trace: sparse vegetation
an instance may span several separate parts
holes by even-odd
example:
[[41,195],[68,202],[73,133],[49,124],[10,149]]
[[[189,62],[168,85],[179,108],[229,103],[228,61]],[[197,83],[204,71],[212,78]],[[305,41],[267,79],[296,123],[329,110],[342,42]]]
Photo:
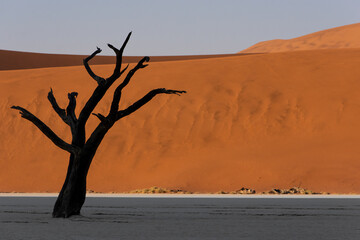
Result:
[[254,194],[257,192],[253,189],[247,188],[242,187],[241,189],[234,191],[227,192],[225,191],[220,191],[216,193],[218,194]]
[[330,194],[328,193],[314,192],[310,190],[298,187],[293,187],[289,189],[275,189],[275,188],[269,191],[265,192],[262,193],[264,194],[292,194],[305,195],[322,194]]
[[[194,192],[184,190],[180,189],[170,189],[153,186],[154,187],[133,190],[126,193],[137,194],[163,194],[161,193],[168,194],[194,194]],[[293,195],[304,195],[325,194],[329,194],[331,193],[320,192],[316,192],[306,189],[298,187],[291,187],[293,188],[285,189],[279,189],[275,188],[268,191],[263,192],[259,193],[258,194],[262,194]],[[223,190],[213,193],[208,193],[211,194],[245,194],[243,195],[250,194],[257,194],[255,189],[248,188],[243,187],[239,189],[234,191],[223,191]]]
[[168,189],[155,186],[152,187],[143,189],[139,189],[128,192],[131,193],[148,194],[162,194],[160,193],[169,194],[193,194],[193,192],[181,190],[182,189]]

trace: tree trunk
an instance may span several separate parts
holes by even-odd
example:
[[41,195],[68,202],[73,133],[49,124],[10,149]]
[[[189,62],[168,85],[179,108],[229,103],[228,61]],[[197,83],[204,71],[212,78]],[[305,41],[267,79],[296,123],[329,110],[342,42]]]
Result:
[[53,210],[52,217],[62,217],[66,218],[73,215],[79,215],[82,207],[85,201],[86,193],[86,182],[87,172],[81,164],[80,158],[75,156],[72,154],[70,158],[67,175],[65,181],[57,199]]
[[[109,129],[102,124],[99,125],[102,127],[98,127],[94,132],[97,137],[96,141],[93,142],[85,147],[77,154],[71,154],[70,156],[68,168],[66,178],[62,188],[56,201],[54,207],[52,215],[58,218],[62,217],[66,218],[75,215],[79,215],[82,207],[85,201],[86,195],[86,180],[89,169],[95,153],[101,142],[101,141]],[[77,136],[84,136],[78,132],[73,139],[72,144],[78,145],[82,145],[82,138]]]

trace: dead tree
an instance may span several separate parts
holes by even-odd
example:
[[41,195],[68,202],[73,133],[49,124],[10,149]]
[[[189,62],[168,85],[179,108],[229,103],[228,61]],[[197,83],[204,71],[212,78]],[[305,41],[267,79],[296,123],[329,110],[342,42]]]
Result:
[[[158,94],[175,94],[179,95],[186,92],[161,88],[152,90],[143,97],[123,110],[119,110],[119,104],[121,97],[122,91],[136,72],[136,71],[149,65],[143,63],[149,62],[149,57],[145,57],[140,60],[135,67],[129,71],[123,81],[119,84],[114,92],[112,101],[108,115],[103,115],[99,113],[92,113],[94,109],[110,87],[127,69],[129,65],[121,70],[123,51],[131,35],[131,31],[119,50],[110,44],[107,45],[116,53],[116,63],[114,71],[110,77],[104,78],[98,76],[93,72],[88,63],[91,59],[101,52],[100,47],[88,57],[82,61],[89,75],[97,82],[97,86],[93,93],[81,110],[78,118],[75,113],[76,99],[78,93],[74,92],[68,94],[69,103],[66,109],[61,108],[58,104],[52,90],[48,93],[48,99],[57,114],[71,129],[72,139],[71,143],[67,143],[59,137],[44,123],[29,111],[19,106],[12,106],[13,109],[19,110],[21,117],[31,122],[58,147],[70,153],[70,157],[65,181],[57,199],[52,213],[53,217],[69,217],[73,215],[78,215],[85,201],[86,193],[86,180],[90,165],[99,146],[104,137],[111,127],[119,120],[136,111],[147,103]],[[85,125],[91,114],[95,115],[100,121],[96,128],[86,140]]]

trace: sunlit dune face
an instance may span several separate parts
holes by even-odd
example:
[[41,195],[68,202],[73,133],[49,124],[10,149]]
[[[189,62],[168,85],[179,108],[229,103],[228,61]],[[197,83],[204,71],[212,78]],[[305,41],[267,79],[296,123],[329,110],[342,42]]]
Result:
[[[104,139],[95,157],[88,176],[88,188],[98,192],[120,192],[157,186],[169,189],[181,189],[194,192],[234,191],[243,187],[254,189],[258,192],[276,188],[303,187],[314,191],[346,193],[360,191],[358,170],[360,166],[359,152],[360,112],[359,103],[360,49],[278,53],[248,56],[153,63],[147,68],[137,73],[123,92],[120,108],[124,108],[154,88],[162,87],[187,90],[187,94],[181,97],[160,96],[137,112],[117,123]],[[96,84],[87,74],[82,66],[6,71],[0,71],[0,108],[1,114],[0,137],[0,191],[51,192],[59,191],[66,173],[68,154],[56,147],[33,126],[24,122],[9,106],[16,104],[26,107],[44,121],[62,138],[69,142],[71,132],[52,109],[46,97],[51,86],[60,106],[67,106],[67,92],[77,91],[78,110],[91,94]],[[94,112],[105,114],[109,109],[114,88],[110,90]],[[94,71],[101,76],[111,75],[113,65],[94,66]],[[92,117],[87,125],[88,135],[98,122],[98,118]]]

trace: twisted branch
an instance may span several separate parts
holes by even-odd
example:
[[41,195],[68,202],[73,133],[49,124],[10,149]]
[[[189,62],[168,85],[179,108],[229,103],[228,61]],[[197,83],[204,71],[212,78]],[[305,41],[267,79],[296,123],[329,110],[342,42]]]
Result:
[[101,49],[97,47],[97,51],[96,49],[91,55],[84,59],[83,58],[83,63],[87,71],[92,78],[100,85],[105,84],[105,79],[96,75],[92,70],[89,65],[88,62],[94,57],[102,51]]
[[186,93],[186,91],[172,90],[171,89],[159,88],[160,89],[155,89],[151,91],[142,98],[124,110],[118,111],[116,117],[116,121],[134,112],[150,101],[152,98],[159,94],[175,94],[180,96],[182,93]]

